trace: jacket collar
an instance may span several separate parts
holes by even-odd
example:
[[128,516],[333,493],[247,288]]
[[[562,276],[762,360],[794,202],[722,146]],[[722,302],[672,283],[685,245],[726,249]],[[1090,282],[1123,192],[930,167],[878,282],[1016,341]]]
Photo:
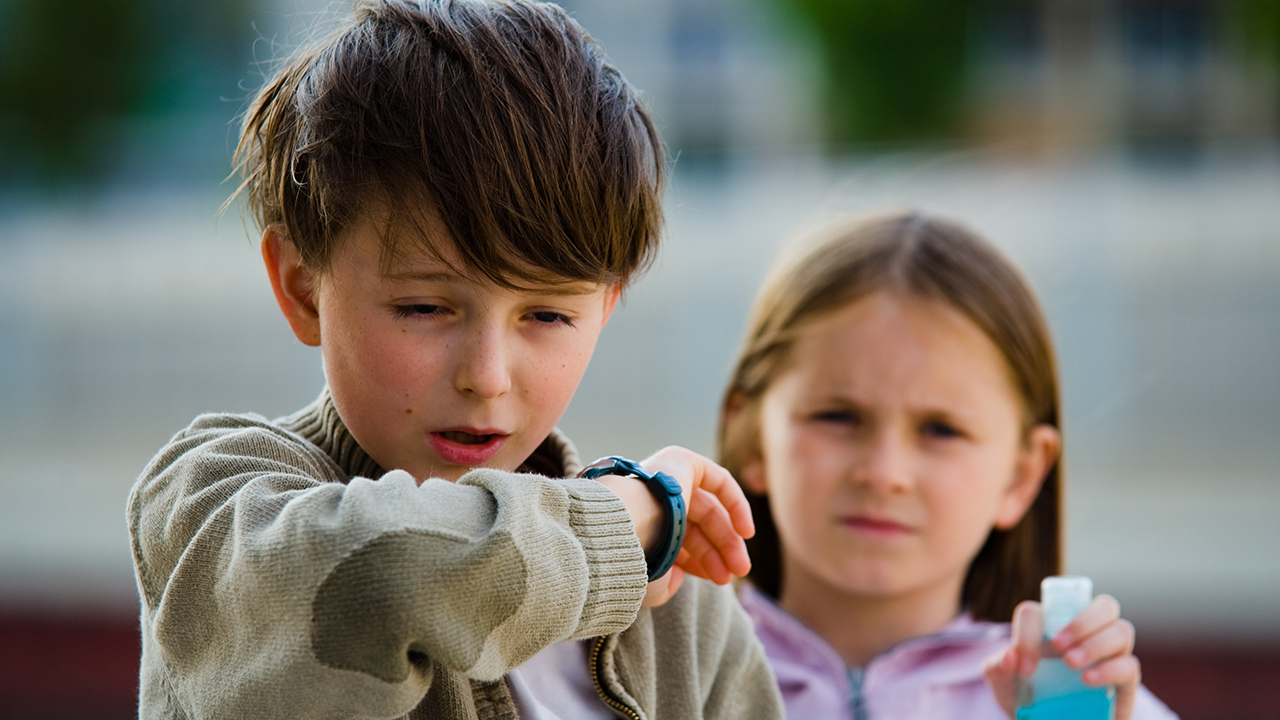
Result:
[[[962,612],[939,632],[907,639],[889,648],[871,660],[865,669],[869,675],[888,671],[897,674],[911,673],[913,669],[930,666],[934,682],[949,684],[981,680],[981,662],[938,663],[939,659],[946,656],[984,655],[1003,645],[1009,638],[1008,624],[974,620],[967,612]],[[750,583],[743,583],[739,590],[739,599],[756,626],[757,634],[765,646],[770,658],[828,673],[843,676],[847,669],[841,657],[827,642]]]

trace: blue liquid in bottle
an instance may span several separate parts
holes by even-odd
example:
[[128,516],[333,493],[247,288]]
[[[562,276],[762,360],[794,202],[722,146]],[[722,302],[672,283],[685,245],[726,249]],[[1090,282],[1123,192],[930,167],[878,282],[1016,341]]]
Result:
[[1067,667],[1049,641],[1090,603],[1092,596],[1092,581],[1084,577],[1050,577],[1042,581],[1041,598],[1044,614],[1044,639],[1042,656],[1035,673],[1021,685],[1017,720],[1114,720],[1114,689],[1110,687],[1093,687],[1085,685],[1081,679],[1080,672]]

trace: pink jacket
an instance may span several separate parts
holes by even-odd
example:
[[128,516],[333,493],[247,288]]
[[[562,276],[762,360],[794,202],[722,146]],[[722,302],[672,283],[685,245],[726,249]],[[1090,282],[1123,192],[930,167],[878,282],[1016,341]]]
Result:
[[[753,621],[780,686],[789,720],[1008,720],[981,675],[984,661],[1005,648],[1009,640],[1009,624],[975,621],[966,613],[957,617],[940,633],[905,640],[872,660],[865,668],[848,669],[832,647],[750,584],[744,583],[739,590],[740,601]],[[1143,687],[1139,692],[1133,720],[1177,720],[1177,716]]]

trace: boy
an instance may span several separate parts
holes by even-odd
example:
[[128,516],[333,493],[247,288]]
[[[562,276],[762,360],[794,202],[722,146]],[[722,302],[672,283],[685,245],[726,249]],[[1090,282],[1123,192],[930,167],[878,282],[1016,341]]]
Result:
[[[750,626],[727,588],[683,579],[685,570],[723,583],[749,569],[743,538],[753,532],[745,500],[725,470],[686,450],[670,447],[645,461],[638,473],[666,472],[680,482],[665,499],[626,473],[582,480],[576,451],[555,428],[625,283],[652,257],[659,228],[662,155],[657,133],[630,88],[576,23],[555,6],[516,0],[366,0],[343,31],[287,62],[250,108],[237,154],[249,201],[263,227],[263,257],[280,307],[300,341],[321,347],[328,386],[314,405],[274,422],[255,415],[204,415],[172,439],[145,470],[130,498],[128,512],[142,606],[141,716],[145,718],[380,718],[781,717],[776,688]],[[679,550],[680,507],[675,495],[687,502],[688,532]]]

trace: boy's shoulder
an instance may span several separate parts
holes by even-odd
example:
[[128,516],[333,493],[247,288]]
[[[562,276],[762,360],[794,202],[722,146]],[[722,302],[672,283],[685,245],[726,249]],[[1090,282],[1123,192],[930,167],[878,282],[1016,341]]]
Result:
[[272,421],[257,413],[203,413],[175,435],[158,451],[142,474],[141,479],[155,476],[176,465],[194,463],[214,471],[233,471],[239,466],[282,464],[295,471],[302,470],[318,480],[343,482],[346,474],[317,441],[323,439],[305,431],[310,429],[304,421],[310,413],[305,410]]
[[295,413],[274,419],[255,413],[205,413],[198,416],[185,428],[178,432],[158,451],[139,478],[139,486],[158,476],[181,468],[183,475],[212,479],[248,472],[277,471],[305,476],[319,482],[345,483],[357,476],[376,478],[385,473],[359,446],[341,421],[326,388],[315,401]]

